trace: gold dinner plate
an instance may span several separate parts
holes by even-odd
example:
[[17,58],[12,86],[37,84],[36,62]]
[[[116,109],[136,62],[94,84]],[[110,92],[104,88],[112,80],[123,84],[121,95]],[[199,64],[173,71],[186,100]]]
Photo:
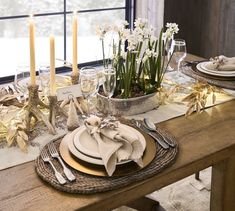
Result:
[[[60,154],[64,161],[71,167],[79,171],[90,175],[101,176],[108,176],[107,174],[104,166],[92,164],[81,160],[72,155],[69,150],[68,145],[66,141],[66,138],[63,138],[60,144],[59,148]],[[149,136],[145,136],[146,144],[146,148],[144,152],[143,159],[143,166],[141,169],[134,161],[120,165],[117,165],[115,172],[114,172],[113,176],[122,176],[127,175],[142,169],[151,163],[151,162],[154,158],[156,154],[157,150],[155,141],[150,137]]]

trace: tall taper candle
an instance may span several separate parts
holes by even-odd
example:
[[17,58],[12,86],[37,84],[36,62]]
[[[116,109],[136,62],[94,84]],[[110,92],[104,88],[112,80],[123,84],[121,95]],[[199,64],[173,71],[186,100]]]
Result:
[[73,62],[72,69],[74,74],[77,74],[78,73],[77,64],[77,13],[75,10],[74,13],[72,26],[72,30],[73,46]]
[[35,61],[35,26],[33,21],[33,17],[31,14],[29,22],[29,27],[30,43],[30,73],[31,85],[35,85],[36,83],[36,78]]
[[56,94],[56,90],[55,73],[55,39],[53,35],[50,35],[50,94],[51,96],[55,96]]

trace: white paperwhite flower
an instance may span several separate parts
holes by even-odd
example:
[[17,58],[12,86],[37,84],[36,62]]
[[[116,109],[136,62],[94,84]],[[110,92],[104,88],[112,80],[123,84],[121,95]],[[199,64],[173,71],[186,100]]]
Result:
[[126,21],[122,21],[122,25],[127,26],[130,24],[125,20]]
[[149,50],[151,49],[146,49],[145,54],[147,57],[151,57],[153,52],[154,51]]
[[131,32],[130,33],[130,29],[126,29],[124,28],[123,30],[119,31],[119,36],[120,34],[121,39],[125,41],[127,39],[128,39],[129,36]]
[[105,34],[110,30],[110,26],[106,25],[102,26],[97,26],[96,29],[96,35],[97,35],[101,38],[99,39],[104,39]]
[[153,57],[157,57],[158,56],[158,52],[153,51],[155,50],[146,49],[144,59],[145,62],[148,58]]
[[147,26],[143,28],[143,35],[145,38],[149,38],[153,35],[154,29],[152,26],[147,27]]
[[128,45],[127,49],[130,51],[136,50],[137,46],[140,41],[140,37],[134,34],[130,34],[127,39],[128,43]]
[[177,24],[175,23],[167,23],[166,25],[167,29],[165,33],[163,34],[163,38],[164,40],[169,39],[171,39],[174,34],[178,33],[179,29]]
[[128,45],[127,49],[128,51],[132,51],[136,49],[136,46],[131,43],[131,44]]
[[157,58],[158,57],[158,53],[156,52],[154,52],[153,55],[153,57]]
[[134,24],[136,28],[144,28],[147,24],[148,21],[145,19],[139,18],[135,20]]

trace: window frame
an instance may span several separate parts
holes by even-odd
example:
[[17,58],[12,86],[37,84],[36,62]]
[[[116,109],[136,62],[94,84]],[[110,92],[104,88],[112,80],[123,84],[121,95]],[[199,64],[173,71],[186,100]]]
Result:
[[[128,21],[129,25],[128,27],[132,29],[134,26],[134,22],[136,15],[136,0],[125,0],[125,6],[123,7],[112,7],[108,8],[90,9],[76,11],[79,13],[83,13],[100,12],[105,11],[120,10],[124,10],[125,8],[125,20]],[[36,17],[50,16],[63,15],[64,22],[63,27],[64,47],[64,58],[62,59],[66,60],[67,56],[66,50],[67,46],[67,29],[66,31],[67,25],[66,21],[68,13],[72,15],[73,11],[67,11],[66,9],[67,3],[66,5],[67,0],[63,0],[64,4],[64,6],[63,4],[64,10],[60,12],[59,12],[37,13],[33,15]],[[92,61],[84,63],[80,63],[78,64],[79,68],[86,66],[97,66],[102,64],[102,60],[98,60],[100,61]],[[12,19],[17,19],[26,18],[30,16],[28,15],[18,15],[14,16],[4,16],[0,17],[0,21],[2,21]],[[0,84],[6,83],[14,81],[14,75],[9,76],[1,77],[0,78]],[[65,73],[72,70],[71,69],[71,68],[63,66],[56,68],[56,73]]]

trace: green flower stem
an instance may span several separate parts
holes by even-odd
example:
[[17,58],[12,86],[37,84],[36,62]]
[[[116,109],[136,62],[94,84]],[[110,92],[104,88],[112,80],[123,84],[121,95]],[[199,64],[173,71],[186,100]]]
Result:
[[102,41],[102,47],[103,61],[103,65],[105,69],[106,67],[106,62],[105,57],[104,44],[104,39],[100,40]]

